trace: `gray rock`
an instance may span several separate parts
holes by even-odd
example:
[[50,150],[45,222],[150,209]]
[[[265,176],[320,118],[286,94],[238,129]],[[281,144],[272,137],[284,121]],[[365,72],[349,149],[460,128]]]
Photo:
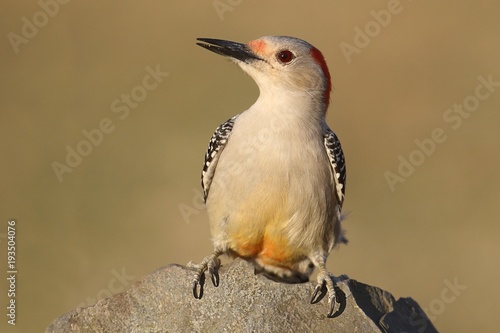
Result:
[[243,260],[238,259],[220,269],[220,286],[215,289],[209,278],[205,281],[202,299],[194,299],[192,292],[193,269],[174,264],[162,268],[138,281],[127,291],[99,301],[95,305],[84,308],[78,308],[56,319],[45,333],[67,332],[266,332],[437,332],[428,318],[416,302],[409,298],[402,298],[396,301],[390,293],[375,287],[361,283],[342,275],[337,282],[337,310],[335,318],[327,318],[327,304],[326,297],[316,304],[310,304],[310,297],[315,285],[311,282],[300,284],[286,284],[274,282],[260,275],[254,275],[252,266]]

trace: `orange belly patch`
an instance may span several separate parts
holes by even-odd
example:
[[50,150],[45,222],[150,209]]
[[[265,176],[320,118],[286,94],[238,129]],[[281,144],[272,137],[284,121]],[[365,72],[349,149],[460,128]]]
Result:
[[270,234],[266,232],[259,237],[250,240],[246,234],[236,238],[233,249],[236,255],[246,259],[259,259],[263,264],[282,267],[290,267],[303,256],[295,248],[291,247],[286,239],[280,235]]
[[275,265],[279,264],[281,266],[286,265],[291,259],[293,257],[292,252],[287,241],[282,237],[274,235],[265,234],[263,240],[263,246],[262,250],[259,254],[259,258],[261,259],[263,263],[271,265]]
[[[227,230],[231,245],[231,249],[238,256],[248,259],[258,259],[264,264],[283,267],[288,267],[292,265],[302,253],[298,253],[300,250],[291,246],[286,234],[286,224],[290,217],[289,217],[286,191],[282,189],[286,186],[282,183],[277,183],[275,179],[267,179],[256,186],[251,196],[252,200],[245,201],[239,208],[232,222],[232,226]],[[273,182],[275,183],[272,187],[269,187]]]

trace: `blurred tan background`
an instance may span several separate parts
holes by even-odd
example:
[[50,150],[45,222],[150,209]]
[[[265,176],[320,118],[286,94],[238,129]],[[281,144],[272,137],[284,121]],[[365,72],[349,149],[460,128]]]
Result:
[[[412,296],[424,307],[440,332],[496,332],[500,276],[499,207],[500,84],[480,87],[479,76],[500,83],[499,3],[495,1],[435,1],[385,0],[360,3],[351,1],[157,1],[71,1],[66,4],[46,0],[48,15],[37,1],[2,1],[0,17],[1,101],[0,249],[2,276],[6,276],[6,245],[7,219],[17,218],[17,326],[6,324],[6,278],[0,279],[1,332],[40,332],[64,312],[126,289],[132,282],[166,264],[199,261],[212,250],[205,211],[199,209],[200,172],[207,143],[216,125],[249,107],[259,94],[254,82],[232,63],[195,45],[195,37],[213,37],[244,42],[266,35],[292,35],[309,41],[323,52],[329,64],[335,90],[328,116],[329,124],[341,138],[347,160],[348,176],[345,210],[350,216],[345,224],[350,242],[331,255],[327,266],[335,275],[346,274],[357,280],[387,289],[397,297]],[[52,163],[66,164],[67,146],[87,153],[76,166],[58,177]],[[103,120],[108,131],[89,153],[83,129],[92,133]],[[441,129],[441,140],[427,156],[419,152],[415,140],[428,143],[434,129]],[[390,186],[386,179],[387,171],[397,176],[401,158],[419,164]],[[149,91],[143,89],[143,78],[159,66],[158,85]],[[460,114],[447,109],[465,102],[469,108]],[[121,95],[135,95],[128,107]],[[191,297],[190,281],[185,283],[186,297]],[[355,37],[367,27],[371,36]],[[387,17],[388,8],[396,12]],[[478,90],[482,100],[474,97]]]

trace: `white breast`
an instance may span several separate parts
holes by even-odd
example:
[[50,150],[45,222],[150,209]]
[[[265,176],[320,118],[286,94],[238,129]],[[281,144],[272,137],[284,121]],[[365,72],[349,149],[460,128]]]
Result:
[[322,244],[322,247],[331,247],[335,220],[334,210],[336,203],[333,187],[330,164],[323,145],[322,125],[320,121],[312,122],[310,116],[306,122],[290,110],[268,113],[259,110],[255,111],[257,104],[238,117],[227,145],[220,157],[211,187],[207,207],[215,243],[225,243],[232,234],[240,232],[244,228],[250,239],[270,227],[277,232],[282,232],[295,247],[311,246],[311,244]]

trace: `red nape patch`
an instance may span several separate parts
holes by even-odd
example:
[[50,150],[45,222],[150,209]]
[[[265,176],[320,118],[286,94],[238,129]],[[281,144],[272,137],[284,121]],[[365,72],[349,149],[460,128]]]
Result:
[[324,74],[327,81],[327,84],[324,98],[327,106],[328,107],[330,100],[330,94],[332,85],[331,84],[331,77],[325,60],[323,55],[317,48],[313,47],[310,52],[311,52],[311,55],[315,61],[319,64],[322,69]]
[[263,53],[266,46],[266,42],[262,40],[253,40],[248,43],[248,45],[255,54],[261,54]]

